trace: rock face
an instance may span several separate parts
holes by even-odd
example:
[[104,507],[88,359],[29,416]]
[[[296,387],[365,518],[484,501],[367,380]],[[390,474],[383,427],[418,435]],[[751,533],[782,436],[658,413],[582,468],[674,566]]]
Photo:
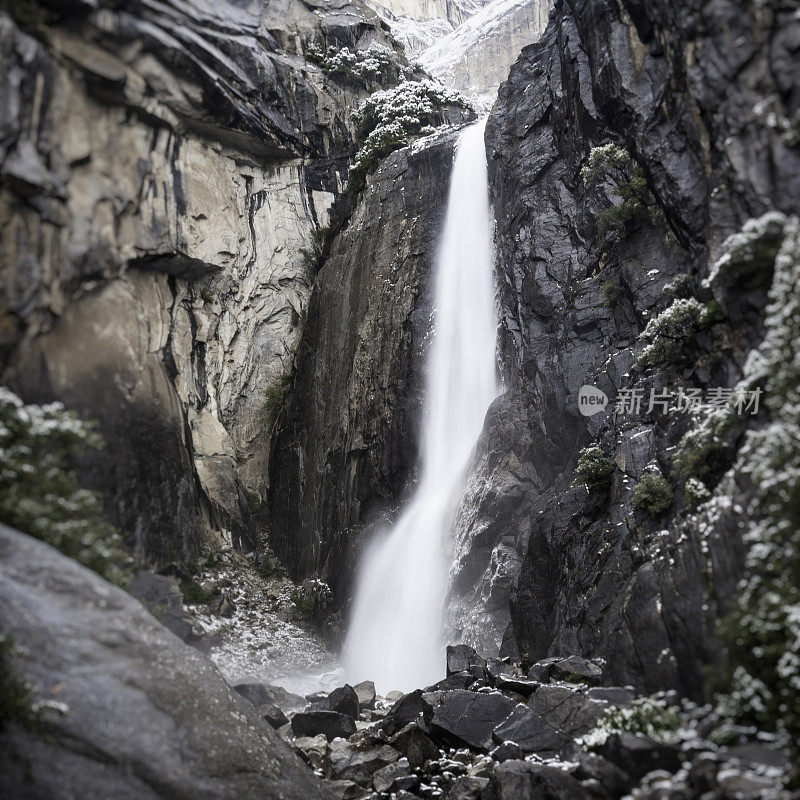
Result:
[[428,285],[445,207],[455,136],[445,134],[393,154],[370,181],[344,229],[335,240],[317,279],[297,357],[297,372],[288,405],[278,421],[270,467],[271,543],[295,578],[321,573],[341,599],[349,589],[354,561],[352,549],[363,526],[397,505],[415,464],[422,374],[430,320]]
[[84,415],[98,419],[108,447],[82,466],[88,481],[106,494],[108,506],[143,560],[161,563],[189,556],[211,532],[249,547],[254,542],[250,508],[263,497],[272,402],[287,380],[310,293],[315,231],[327,224],[329,206],[342,187],[353,146],[347,110],[365,95],[365,86],[331,81],[302,57],[309,42],[352,46],[389,42],[380,19],[365,7],[352,2],[222,3],[85,3],[74,1],[42,14],[45,23],[27,36],[7,14],[0,15],[0,48],[3,60],[0,167],[0,238],[4,255],[0,276],[3,304],[0,378],[30,401],[61,400]]
[[[797,60],[791,56],[799,24],[782,3],[710,4],[689,1],[678,9],[661,2],[560,1],[543,40],[525,50],[501,90],[487,128],[491,188],[497,221],[498,280],[501,292],[501,352],[508,393],[494,405],[478,455],[473,493],[457,533],[458,549],[456,610],[467,639],[486,635],[470,617],[470,599],[497,609],[510,585],[513,632],[506,646],[532,658],[570,653],[604,657],[612,680],[647,690],[671,686],[697,695],[702,692],[702,665],[714,659],[713,621],[726,610],[742,566],[740,531],[732,514],[711,515],[701,526],[684,496],[685,477],[671,460],[672,449],[694,420],[686,413],[648,408],[651,389],[733,387],[748,353],[759,340],[764,296],[733,290],[715,297],[725,310],[719,321],[653,371],[636,364],[646,323],[673,302],[663,289],[681,275],[671,294],[711,299],[700,284],[717,258],[722,240],[771,208],[790,213],[800,198],[800,153],[789,121],[797,111]],[[607,488],[572,486],[579,449],[590,444],[598,445],[610,466]],[[623,176],[581,174],[592,150],[612,142],[623,149]],[[634,503],[634,490],[647,469],[667,475],[666,504]],[[579,414],[578,393],[585,383],[603,390],[612,400],[606,412],[588,418]],[[615,412],[615,396],[632,388],[646,399],[640,414]],[[750,491],[743,480],[732,490],[744,507]],[[637,199],[621,207],[620,181]],[[712,491],[724,470],[705,476]],[[735,55],[726,42],[738,41]]]
[[32,684],[36,699],[58,704],[56,708],[44,711],[39,727],[29,731],[15,722],[0,737],[0,792],[6,797],[25,799],[83,797],[156,798],[193,796],[199,798],[255,797],[332,798],[332,794],[320,783],[249,704],[228,687],[212,663],[164,629],[136,600],[42,543],[0,525],[0,626],[13,636],[17,653],[11,664]]
[[510,67],[517,59],[522,48],[536,42],[546,28],[552,4],[551,0],[494,0],[472,16],[456,29],[427,48],[419,56],[420,63],[445,84],[471,95],[483,96],[490,105],[500,84],[506,79]]

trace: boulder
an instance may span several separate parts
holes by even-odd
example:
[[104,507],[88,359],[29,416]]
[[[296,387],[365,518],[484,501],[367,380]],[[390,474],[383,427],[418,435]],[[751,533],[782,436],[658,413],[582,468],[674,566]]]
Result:
[[593,687],[586,690],[586,695],[589,699],[601,701],[617,707],[629,707],[636,695],[633,689],[620,687]]
[[227,685],[213,663],[163,627],[137,600],[44,543],[0,525],[0,629],[11,635],[22,657],[18,663],[21,678],[30,683],[36,699],[58,700],[60,711],[47,714],[38,733],[10,724],[0,738],[0,797],[33,799],[193,797],[222,800],[233,797],[281,797],[291,800],[330,799],[332,795],[247,702]]
[[380,725],[390,736],[410,723],[421,719],[426,723],[430,721],[433,712],[430,703],[423,696],[422,690],[416,690],[400,698],[393,706]]
[[261,718],[268,722],[274,729],[278,729],[287,724],[289,720],[281,709],[271,703],[267,703],[258,707],[257,711]]
[[447,667],[447,676],[462,672],[467,672],[471,674],[476,678],[483,678],[487,676],[486,667],[486,662],[478,655],[474,649],[466,645],[459,645],[455,646],[448,646],[446,651]]
[[412,767],[416,768],[421,766],[430,759],[435,759],[439,753],[438,747],[434,743],[420,728],[416,723],[412,722],[405,726],[390,739],[389,743],[406,757]]
[[506,675],[502,675],[495,679],[494,685],[497,689],[504,692],[513,692],[520,695],[524,698],[528,698],[540,685],[540,682],[532,679]]
[[380,792],[386,792],[393,791],[398,780],[409,776],[411,771],[409,762],[407,758],[400,758],[399,760],[375,771],[372,781],[375,791]]
[[324,767],[328,749],[327,738],[321,734],[313,737],[299,737],[294,739],[291,743],[292,747],[298,754],[311,768],[316,770]]
[[514,742],[510,741],[506,741],[493,749],[490,753],[491,757],[498,762],[504,762],[510,760],[524,760],[526,753]]
[[494,800],[558,800],[590,800],[593,796],[576,780],[561,769],[520,761],[509,761],[497,766],[487,788],[487,794]]
[[344,740],[336,740],[330,744],[326,764],[326,777],[335,780],[350,780],[362,786],[370,786],[373,774],[384,767],[397,761],[401,758],[401,754],[391,746],[386,745],[363,749],[359,749]]
[[168,629],[185,642],[192,640],[196,635],[189,615],[183,606],[183,598],[178,580],[173,576],[161,575],[140,569],[135,574],[128,588],[128,592],[139,601]]
[[555,662],[552,666],[551,676],[557,680],[573,682],[582,682],[590,684],[597,684],[602,681],[603,673],[602,669],[599,665],[578,656],[571,656]]
[[447,691],[457,689],[467,689],[474,685],[476,681],[475,675],[467,671],[455,673],[439,681],[426,689],[427,692],[438,691]]
[[605,702],[591,699],[579,692],[566,687],[554,685],[541,685],[527,702],[530,709],[554,727],[558,728],[573,737],[582,736],[594,727],[608,706]]
[[369,791],[365,788],[360,786],[353,781],[345,780],[332,780],[327,782],[335,794],[342,800],[357,800],[368,795]]
[[446,800],[481,800],[484,796],[484,792],[489,783],[489,778],[470,776],[459,776],[451,785],[446,795]]
[[680,752],[674,747],[657,742],[647,736],[625,732],[611,734],[603,745],[597,747],[598,753],[635,778],[640,779],[649,772],[658,769],[662,769],[672,773],[676,772],[680,766]]
[[371,709],[374,707],[376,698],[376,691],[374,682],[370,681],[364,681],[357,684],[353,687],[357,697],[360,709]]
[[359,712],[359,701],[358,696],[352,686],[347,684],[334,690],[328,695],[327,704],[329,710],[344,714],[357,719]]
[[445,744],[457,746],[466,746],[479,750],[486,750],[491,746],[493,730],[499,726],[514,710],[516,703],[512,700],[499,693],[486,694],[459,690],[443,692],[434,708],[430,723],[432,738]]
[[560,658],[551,657],[539,661],[530,666],[527,672],[528,678],[544,683],[549,682],[553,672],[553,666]]
[[522,706],[518,706],[510,716],[501,724],[495,727],[492,737],[499,745],[505,742],[513,742],[521,748],[525,753],[557,753],[564,747],[569,740],[568,736],[558,729],[549,724],[543,717]]
[[356,725],[352,717],[338,712],[326,710],[312,710],[295,714],[291,719],[292,731],[295,736],[304,736],[313,737],[323,733],[329,741],[338,737],[347,738],[356,732]]
[[633,786],[633,781],[627,773],[606,759],[594,753],[580,753],[577,757],[579,768],[575,776],[585,779],[597,781],[603,789],[607,795],[614,797],[622,797],[628,794]]
[[285,713],[291,713],[303,709],[306,705],[306,700],[302,697],[287,691],[282,687],[253,682],[234,685],[234,690],[255,706],[272,705],[276,706]]

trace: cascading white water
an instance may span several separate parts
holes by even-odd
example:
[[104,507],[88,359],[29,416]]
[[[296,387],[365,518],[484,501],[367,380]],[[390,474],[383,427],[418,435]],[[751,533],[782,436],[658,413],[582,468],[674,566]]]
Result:
[[493,261],[483,121],[467,129],[459,139],[450,184],[446,221],[440,245],[436,275],[434,337],[428,366],[420,484],[395,525],[370,546],[361,565],[351,620],[342,658],[348,681],[374,680],[379,691],[423,687],[443,677],[443,607],[449,565],[444,551],[455,507],[463,491],[463,476],[489,406],[498,393],[495,364],[496,328],[492,265]]

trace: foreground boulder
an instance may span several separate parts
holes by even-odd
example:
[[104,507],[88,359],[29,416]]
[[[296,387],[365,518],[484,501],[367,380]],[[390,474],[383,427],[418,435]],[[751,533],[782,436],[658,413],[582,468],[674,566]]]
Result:
[[484,797],[488,797],[492,800],[529,800],[533,798],[540,800],[589,800],[593,797],[580,783],[561,769],[520,761],[509,761],[496,768]]
[[338,712],[326,710],[313,710],[306,712],[301,712],[294,715],[291,721],[292,731],[296,737],[314,737],[322,733],[330,741],[338,737],[347,738],[356,732],[356,726],[352,717]]
[[498,693],[485,694],[461,690],[443,692],[434,707],[430,725],[434,739],[446,744],[460,746],[464,745],[479,750],[489,749],[492,743],[492,733],[512,712],[517,705],[515,701]]
[[0,796],[24,800],[112,797],[138,799],[189,797],[206,800],[236,797],[280,797],[289,800],[329,799],[334,797],[258,714],[256,709],[233,691],[210,661],[169,632],[133,598],[43,543],[0,525],[0,629],[12,635],[19,654],[12,664],[32,686],[36,700],[58,700],[60,711],[45,712],[39,729],[29,730],[13,722],[0,737]]
[[307,703],[303,697],[289,692],[282,687],[259,683],[243,683],[233,686],[236,691],[256,707],[267,705],[275,706],[285,713],[291,713],[305,707]]

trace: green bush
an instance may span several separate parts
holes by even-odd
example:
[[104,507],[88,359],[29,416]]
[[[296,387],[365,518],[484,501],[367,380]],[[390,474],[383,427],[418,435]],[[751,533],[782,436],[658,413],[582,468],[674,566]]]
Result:
[[59,403],[44,405],[26,405],[10,390],[0,386],[0,520],[10,526],[44,541],[113,582],[123,586],[128,579],[131,560],[124,548],[118,531],[108,522],[97,495],[81,487],[70,464],[88,449],[101,447],[103,443],[93,424],[81,420]]
[[610,230],[621,231],[627,223],[643,213],[647,198],[647,181],[643,170],[640,165],[634,163],[632,158],[626,149],[614,143],[592,148],[586,164],[580,171],[587,189],[609,181],[612,187],[612,194],[616,196],[617,202],[613,202],[597,214],[596,221],[599,239],[603,239]]
[[677,362],[687,351],[687,347],[697,333],[720,319],[719,305],[712,303],[705,305],[693,298],[686,299],[682,298],[676,300],[659,315],[650,320],[641,337],[649,342],[639,357],[637,364],[641,368]]
[[582,485],[588,488],[603,491],[608,491],[611,485],[614,468],[614,464],[597,445],[581,449],[579,456],[574,485]]
[[621,300],[625,297],[625,291],[618,281],[609,279],[602,284],[601,291],[607,306],[613,307]]
[[644,473],[634,489],[632,499],[633,504],[636,509],[655,515],[662,513],[670,507],[674,498],[674,492],[670,484],[659,471],[652,470]]
[[197,581],[192,579],[181,581],[180,586],[184,601],[186,605],[208,605],[214,600],[220,596],[221,590],[216,586],[206,589]]

